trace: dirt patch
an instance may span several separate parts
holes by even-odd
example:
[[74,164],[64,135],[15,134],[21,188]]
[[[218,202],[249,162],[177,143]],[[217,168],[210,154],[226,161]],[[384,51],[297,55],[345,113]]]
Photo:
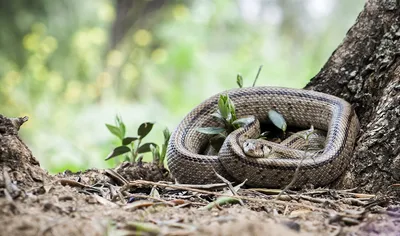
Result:
[[[165,171],[149,164],[137,165],[124,164],[113,170],[91,170],[74,174],[67,172],[54,176],[48,175],[40,166],[29,150],[17,136],[17,129],[12,121],[0,115],[0,215],[1,235],[347,235],[400,235],[400,204],[395,198],[365,194],[356,194],[354,190],[311,189],[284,194],[280,200],[276,199],[277,190],[240,188],[237,192],[238,196],[232,201],[228,196],[233,193],[225,188],[215,190],[213,186],[184,186],[171,183]],[[230,199],[213,205],[210,209],[203,209],[216,199]],[[152,181],[135,180],[132,175]]]

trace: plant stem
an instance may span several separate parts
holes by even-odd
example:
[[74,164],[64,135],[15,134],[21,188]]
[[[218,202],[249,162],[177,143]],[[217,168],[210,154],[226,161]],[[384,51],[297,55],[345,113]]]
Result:
[[264,65],[260,65],[258,72],[254,81],[252,87],[255,87],[255,85],[260,73],[263,66]]
[[132,149],[132,163],[135,163],[136,159],[138,155],[138,150],[140,146],[141,142],[141,138],[139,138],[138,141],[137,145],[135,149]]

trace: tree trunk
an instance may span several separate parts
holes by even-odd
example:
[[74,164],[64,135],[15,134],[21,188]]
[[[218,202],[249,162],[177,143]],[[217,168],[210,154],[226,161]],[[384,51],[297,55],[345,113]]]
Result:
[[171,1],[167,2],[165,0],[145,1],[119,0],[116,0],[116,18],[114,22],[112,27],[110,47],[111,49],[115,48],[118,44],[132,27],[136,24],[143,25],[147,18],[149,14],[162,8],[166,4],[171,4]]
[[347,172],[335,187],[343,188],[359,187],[362,191],[373,192],[386,192],[391,190],[391,185],[400,182],[400,79],[400,62],[398,58],[400,51],[400,8],[396,0],[369,0],[365,5],[364,9],[358,17],[356,22],[348,32],[342,43],[334,52],[322,69],[305,88],[335,95],[343,98],[353,104],[360,121],[361,129],[350,166]]

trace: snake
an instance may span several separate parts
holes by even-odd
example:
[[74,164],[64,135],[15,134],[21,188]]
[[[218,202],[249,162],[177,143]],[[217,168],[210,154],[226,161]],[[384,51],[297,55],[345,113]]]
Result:
[[[359,122],[352,105],[343,99],[332,95],[310,90],[279,87],[262,86],[227,90],[212,96],[201,103],[188,113],[173,131],[167,146],[167,163],[171,174],[176,181],[183,184],[204,184],[221,183],[221,176],[227,180],[237,183],[245,182],[246,185],[252,187],[281,188],[291,184],[291,188],[301,188],[310,184],[316,187],[329,185],[339,178],[349,166],[359,130]],[[283,116],[288,126],[307,129],[312,126],[320,130],[326,131],[326,137],[323,150],[310,158],[302,158],[304,151],[286,147],[280,147],[283,156],[275,158],[255,158],[245,154],[242,146],[247,140],[256,138],[260,131],[260,122],[266,122],[269,110],[275,110]],[[220,125],[211,114],[217,111],[219,97],[223,94],[229,96],[235,107],[237,117],[253,117],[252,121],[230,133],[225,139],[219,152],[213,156],[201,153],[209,144],[210,136],[197,131],[197,127],[214,127]]]
[[244,141],[243,145],[243,150],[246,155],[251,157],[260,158],[278,158],[288,156],[288,148],[295,149],[296,154],[289,156],[289,158],[300,157],[313,157],[318,152],[322,151],[326,138],[326,132],[319,130],[310,129],[293,133],[285,139],[277,144],[271,141],[267,141],[263,139],[248,139]]

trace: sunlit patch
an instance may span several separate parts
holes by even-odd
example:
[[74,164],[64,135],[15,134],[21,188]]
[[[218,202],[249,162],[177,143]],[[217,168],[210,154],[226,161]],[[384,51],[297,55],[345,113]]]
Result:
[[21,74],[19,72],[15,71],[10,71],[5,75],[4,80],[4,82],[6,86],[13,87],[18,84],[20,83],[21,78]]
[[33,73],[34,77],[37,81],[44,81],[48,80],[48,73],[49,73],[48,69],[45,65],[41,64],[37,64],[33,69]]
[[25,35],[23,39],[23,47],[28,50],[31,51],[36,51],[38,49],[40,41],[40,36],[37,34],[31,33],[26,35]]
[[182,20],[189,16],[190,14],[189,9],[185,6],[181,4],[177,4],[173,9],[173,15],[176,20]]
[[87,50],[89,48],[89,44],[87,38],[87,32],[85,31],[79,31],[75,33],[73,37],[73,44],[76,49],[81,50]]
[[113,51],[109,52],[107,59],[107,64],[110,66],[117,67],[121,66],[123,60],[123,56],[121,52],[117,50],[111,50]]
[[150,32],[146,30],[142,29],[136,31],[133,37],[135,43],[139,45],[139,46],[143,46],[143,47],[148,45],[152,40],[152,36]]
[[66,91],[64,95],[65,98],[67,102],[71,103],[75,103],[78,102],[82,93],[82,83],[74,80],[68,83]]
[[90,29],[88,33],[89,35],[90,41],[94,44],[98,45],[102,45],[106,42],[107,36],[107,34],[104,29],[103,29],[99,27],[95,27],[95,28]]
[[41,44],[41,48],[44,53],[49,54],[53,52],[58,47],[58,43],[56,39],[55,38],[51,36],[47,36],[42,42]]
[[166,61],[168,56],[167,51],[161,48],[157,48],[159,49],[154,50],[151,55],[152,62],[153,60],[154,62],[154,63],[158,64],[162,64]]
[[111,76],[108,72],[104,72],[100,74],[97,78],[97,84],[104,88],[107,87],[108,87],[112,84],[112,80]]
[[97,14],[100,20],[102,20],[106,22],[112,22],[115,18],[115,12],[114,7],[112,4],[106,3],[105,4],[101,4],[97,9]]
[[135,80],[139,74],[139,73],[135,65],[131,64],[126,64],[122,69],[121,75],[123,79],[127,81],[127,82],[131,82]]
[[33,32],[40,35],[46,33],[47,29],[46,25],[42,23],[34,23],[31,28],[32,32]]
[[98,97],[99,95],[99,93],[97,89],[96,85],[92,84],[87,84],[89,85],[86,85],[85,93],[89,98],[90,99],[94,99]]
[[49,89],[55,93],[60,92],[62,88],[64,83],[62,76],[57,72],[53,71],[49,73],[49,79],[47,83]]

